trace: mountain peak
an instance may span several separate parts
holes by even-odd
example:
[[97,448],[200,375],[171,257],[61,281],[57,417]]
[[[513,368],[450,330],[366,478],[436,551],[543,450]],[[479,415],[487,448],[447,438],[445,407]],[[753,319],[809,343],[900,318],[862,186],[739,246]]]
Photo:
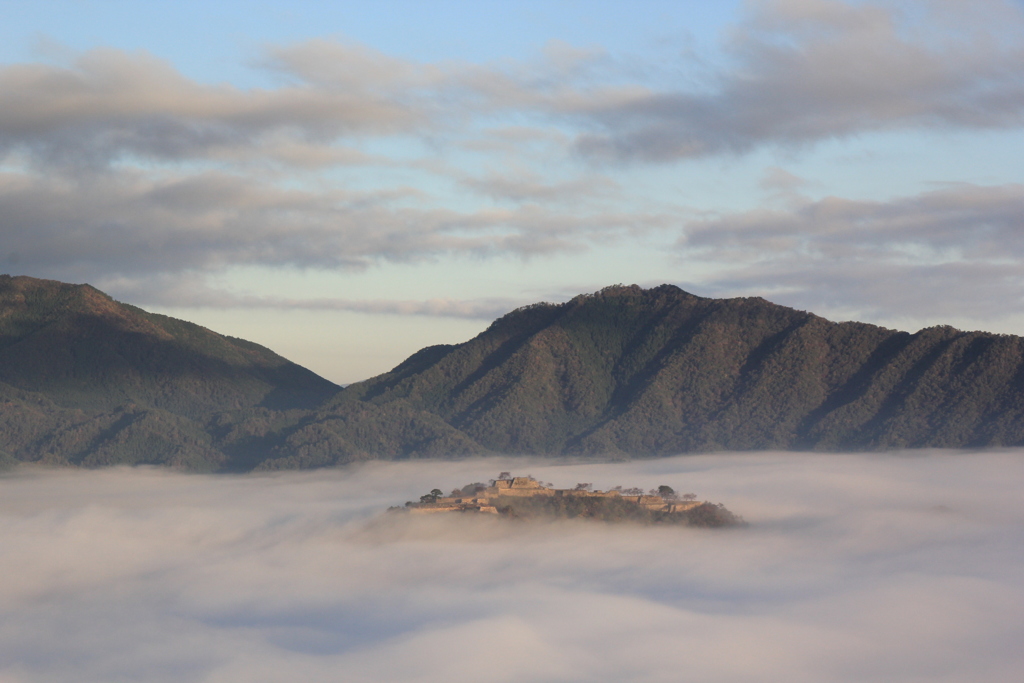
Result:
[[605,287],[593,293],[578,295],[571,300],[582,302],[598,299],[622,297],[669,296],[681,298],[700,298],[683,290],[677,286],[670,284],[664,284],[646,289],[636,284],[627,285],[617,284]]

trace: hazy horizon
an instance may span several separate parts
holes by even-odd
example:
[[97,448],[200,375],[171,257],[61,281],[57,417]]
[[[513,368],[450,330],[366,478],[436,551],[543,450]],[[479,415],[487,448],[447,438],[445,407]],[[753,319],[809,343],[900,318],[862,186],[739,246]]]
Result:
[[[1021,448],[993,451],[907,451],[883,454],[712,454],[616,463],[559,462],[522,458],[367,463],[343,469],[264,475],[185,475],[161,469],[49,470],[28,467],[0,476],[0,614],[0,682],[111,681],[447,681],[484,676],[493,681],[750,681],[1016,681],[1024,665],[1019,643],[1024,635],[1024,472]],[[487,517],[378,518],[383,509],[430,491],[495,477],[503,469],[569,487],[584,480],[598,487],[665,484],[727,506],[750,523],[743,529],[652,528],[580,523],[525,525]]]

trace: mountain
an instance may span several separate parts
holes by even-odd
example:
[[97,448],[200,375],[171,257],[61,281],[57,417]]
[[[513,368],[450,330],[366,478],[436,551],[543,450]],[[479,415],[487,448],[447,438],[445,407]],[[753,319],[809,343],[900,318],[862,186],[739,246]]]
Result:
[[339,390],[336,385],[254,343],[217,334],[199,326],[122,304],[91,286],[0,275],[0,450],[7,458],[63,464],[161,463],[202,470],[221,469],[230,465],[230,455],[217,442],[210,426],[226,411],[306,412]]
[[560,304],[536,304],[513,311],[464,344],[426,347],[386,374],[342,389],[258,345],[117,302],[90,286],[0,275],[0,463],[16,460],[91,466],[121,463],[165,464],[192,470],[238,471],[327,466],[363,459],[433,457],[495,453],[624,458],[719,450],[799,449],[824,451],[1024,445],[1024,339],[936,326],[912,334],[854,322],[837,323],[757,298],[712,299],[695,296],[668,284],[651,289],[619,285]]
[[489,451],[524,454],[642,456],[713,450],[809,449],[828,451],[917,447],[968,447],[1024,444],[1024,341],[1019,337],[934,327],[912,334],[855,322],[837,323],[757,298],[705,299],[666,285],[651,289],[616,286],[560,304],[538,304],[511,312],[466,344],[425,348],[390,372],[346,389],[330,402],[336,406],[355,399],[383,407],[395,402],[436,415]]

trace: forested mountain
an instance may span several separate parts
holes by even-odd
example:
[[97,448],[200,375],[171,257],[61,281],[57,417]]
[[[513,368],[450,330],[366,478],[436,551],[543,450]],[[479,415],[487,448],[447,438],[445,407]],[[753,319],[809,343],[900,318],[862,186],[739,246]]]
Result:
[[301,413],[314,407],[339,389],[336,385],[258,345],[243,340],[219,335],[199,326],[118,303],[91,286],[0,275],[0,450],[4,457],[60,464],[165,463],[192,469],[220,469],[230,459],[214,438],[210,416],[227,411],[254,410]]
[[1024,339],[936,326],[911,334],[860,323],[836,323],[756,298],[712,299],[693,296],[669,284],[651,289],[617,286],[561,304],[537,304],[511,312],[467,343],[424,348],[388,373],[342,389],[260,346],[118,303],[89,286],[0,276],[0,458],[67,464],[162,463],[197,470],[237,470],[326,466],[358,459],[420,457],[493,453],[635,457],[713,450],[807,449],[832,451],[899,448],[1024,445]]
[[426,348],[390,372],[346,389],[334,402],[357,399],[385,406],[394,400],[436,414],[486,448],[500,452],[634,456],[710,450],[808,449],[829,450],[1024,445],[1024,344],[1019,337],[934,327],[912,334],[860,323],[836,323],[756,298],[708,299],[665,285],[657,288],[613,287],[559,305],[539,304],[509,313],[476,338],[464,344]]

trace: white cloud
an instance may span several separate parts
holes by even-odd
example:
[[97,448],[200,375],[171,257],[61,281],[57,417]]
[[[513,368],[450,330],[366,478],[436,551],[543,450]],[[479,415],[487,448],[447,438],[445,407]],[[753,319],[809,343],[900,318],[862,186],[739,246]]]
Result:
[[[372,463],[354,469],[258,477],[185,476],[156,470],[30,471],[0,478],[0,567],[6,580],[0,585],[0,680],[275,681],[279,679],[430,682],[485,675],[491,680],[793,681],[916,680],[1014,680],[1022,665],[1024,509],[1018,450],[1001,453],[909,453],[894,455],[714,455],[614,464],[572,464],[504,459],[418,463]],[[493,519],[437,518],[398,523],[366,521],[380,510],[431,489],[487,478],[508,469],[569,486],[578,481],[651,487],[662,482],[726,504],[752,522],[747,529],[723,531],[568,524],[531,527]]]

